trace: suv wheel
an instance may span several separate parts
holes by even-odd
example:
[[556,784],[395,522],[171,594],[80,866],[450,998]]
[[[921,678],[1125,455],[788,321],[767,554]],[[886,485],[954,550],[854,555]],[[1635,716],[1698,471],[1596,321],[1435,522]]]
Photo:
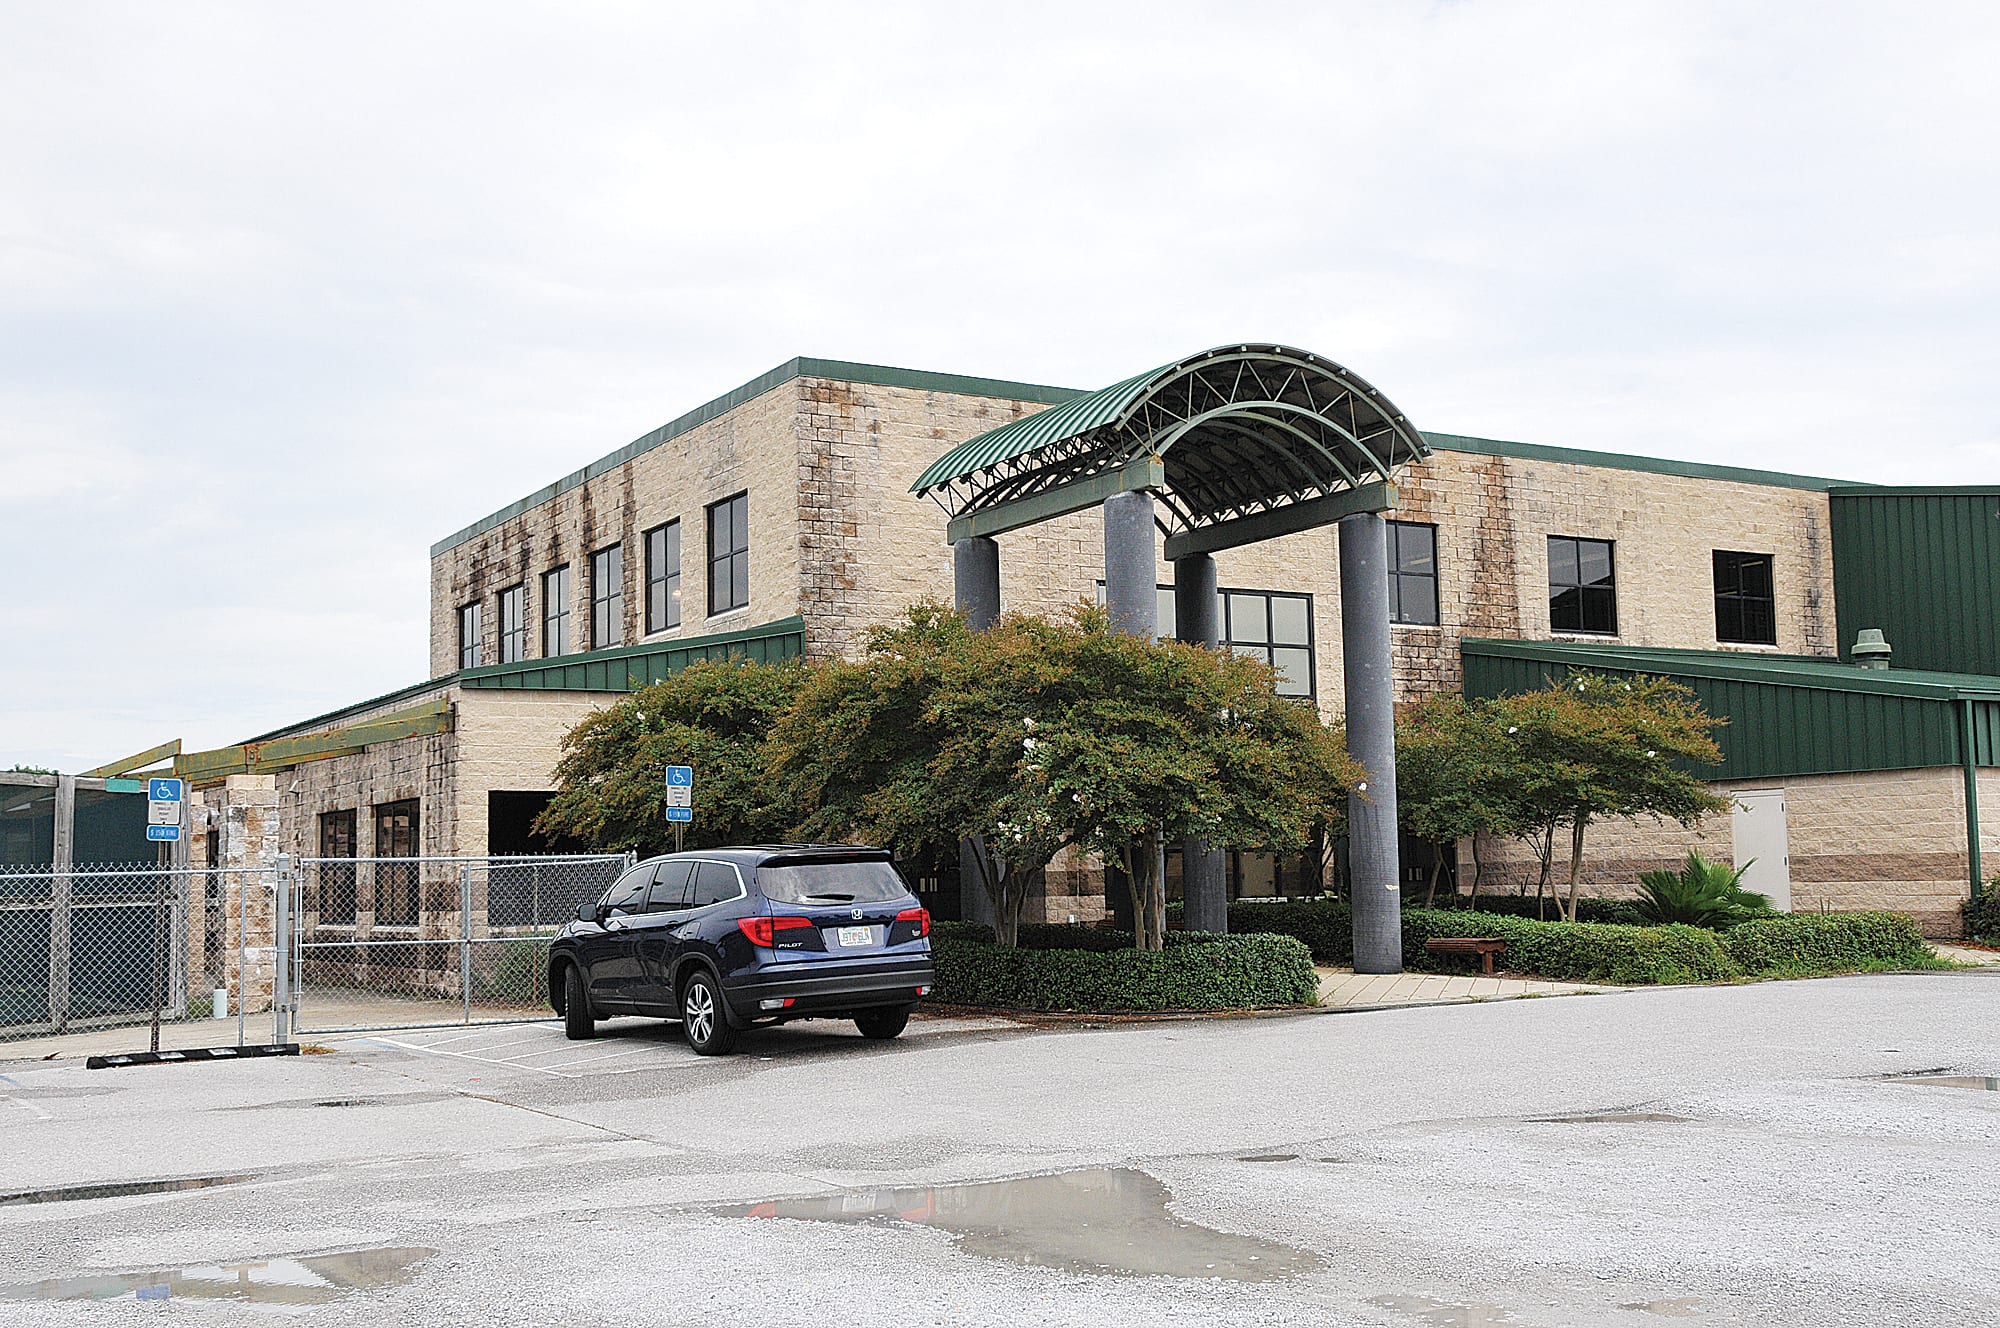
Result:
[[862,1035],[868,1039],[884,1040],[893,1039],[903,1032],[908,1022],[910,1011],[906,1008],[891,1008],[864,1012],[856,1017],[855,1022]]
[[701,1055],[726,1055],[735,1043],[737,1031],[729,1024],[722,996],[716,980],[706,971],[698,970],[684,984],[680,1002],[684,1034],[691,1048]]
[[595,1018],[592,1012],[581,967],[578,963],[572,962],[564,966],[565,997],[564,1014],[564,1029],[567,1039],[583,1040],[595,1037]]

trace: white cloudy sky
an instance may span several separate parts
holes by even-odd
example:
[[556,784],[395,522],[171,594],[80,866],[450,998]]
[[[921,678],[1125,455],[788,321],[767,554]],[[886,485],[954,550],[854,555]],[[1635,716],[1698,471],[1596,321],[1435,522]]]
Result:
[[169,737],[215,746],[424,676],[428,543],[794,355],[805,354],[1090,387],[1223,340],[1285,340],[1340,358],[1389,391],[1423,428],[1882,480],[2000,483],[1995,370],[2000,357],[2000,10],[1990,4],[1419,3],[1173,4],[860,5],[50,3],[0,1],[0,761],[82,768]]

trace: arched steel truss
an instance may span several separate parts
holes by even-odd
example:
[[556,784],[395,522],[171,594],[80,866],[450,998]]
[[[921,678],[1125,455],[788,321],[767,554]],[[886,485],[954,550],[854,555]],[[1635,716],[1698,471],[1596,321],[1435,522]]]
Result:
[[1169,538],[1169,553],[1224,547],[1325,523],[1348,511],[1381,510],[1392,505],[1394,469],[1430,454],[1423,437],[1378,389],[1337,363],[1301,350],[1275,345],[1233,345],[1210,350],[1028,416],[960,444],[928,468],[912,490],[932,496],[953,517],[951,537],[996,533],[1096,504],[1113,492],[1146,488],[1156,495],[1160,526]]

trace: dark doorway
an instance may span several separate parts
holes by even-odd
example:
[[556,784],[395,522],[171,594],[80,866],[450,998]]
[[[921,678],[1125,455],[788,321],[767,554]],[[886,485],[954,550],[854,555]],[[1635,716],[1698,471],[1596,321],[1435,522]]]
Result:
[[488,791],[488,856],[509,856],[587,853],[594,851],[593,846],[573,836],[545,836],[533,830],[533,822],[555,797],[554,791]]

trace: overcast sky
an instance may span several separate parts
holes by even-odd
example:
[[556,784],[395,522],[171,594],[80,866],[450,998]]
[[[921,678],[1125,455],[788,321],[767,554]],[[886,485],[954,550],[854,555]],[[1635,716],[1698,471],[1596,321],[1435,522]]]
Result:
[[214,747],[426,676],[429,543],[800,353],[1091,388],[1222,341],[1274,339],[1333,356],[1373,380],[1426,429],[1907,483],[2000,483],[1999,7],[1983,4],[1420,3],[940,5],[384,4],[0,3],[0,764],[88,767],[168,738]]

